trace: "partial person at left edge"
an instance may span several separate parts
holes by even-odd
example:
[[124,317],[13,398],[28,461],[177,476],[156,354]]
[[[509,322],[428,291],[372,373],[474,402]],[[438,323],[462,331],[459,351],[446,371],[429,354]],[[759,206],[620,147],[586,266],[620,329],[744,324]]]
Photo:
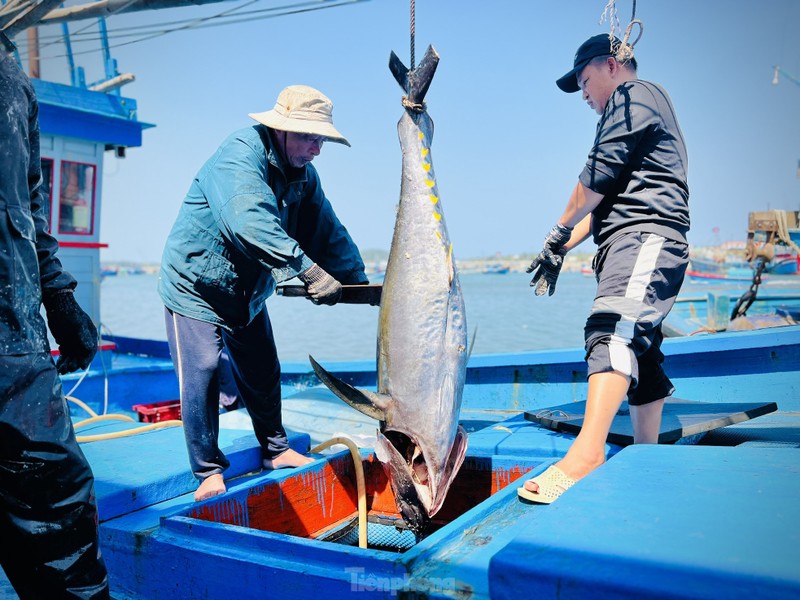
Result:
[[[108,580],[98,541],[97,512],[92,471],[76,440],[58,373],[87,368],[96,354],[98,337],[95,326],[73,297],[76,279],[64,270],[57,256],[58,243],[50,234],[43,207],[47,199],[42,186],[39,139],[38,105],[31,82],[10,55],[15,46],[0,31],[0,212],[5,213],[0,219],[0,541],[0,563],[20,599],[65,598],[109,598]],[[61,353],[56,364],[51,356],[46,325],[39,309],[44,304],[48,324]]]

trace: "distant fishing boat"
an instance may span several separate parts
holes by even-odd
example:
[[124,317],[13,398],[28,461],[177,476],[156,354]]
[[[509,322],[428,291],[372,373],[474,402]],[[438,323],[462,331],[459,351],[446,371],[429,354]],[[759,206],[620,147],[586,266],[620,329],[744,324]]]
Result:
[[760,258],[765,261],[762,271],[762,278],[778,275],[782,276],[797,275],[800,267],[800,214],[796,211],[775,211],[749,212],[747,240],[740,244],[729,244],[715,252],[703,255],[692,254],[687,275],[695,279],[742,281],[751,280]]
[[501,264],[490,264],[485,267],[482,272],[485,274],[508,274],[510,271],[510,266]]
[[[691,256],[690,261],[690,267],[687,271],[687,275],[696,279],[707,279],[741,281],[748,281],[752,279],[754,272],[754,264],[743,259],[737,259],[717,260],[705,257]],[[774,259],[768,262],[764,270],[763,278],[768,279],[770,275],[798,275],[798,260],[795,255],[787,253],[780,255],[776,255]]]
[[[725,281],[738,282],[748,282],[752,280],[754,273],[752,267],[748,265],[742,266],[730,266],[720,267],[715,264],[705,265],[697,259],[690,259],[690,267],[686,273],[689,278],[699,280]],[[769,275],[764,274],[761,278],[765,281],[769,280]]]

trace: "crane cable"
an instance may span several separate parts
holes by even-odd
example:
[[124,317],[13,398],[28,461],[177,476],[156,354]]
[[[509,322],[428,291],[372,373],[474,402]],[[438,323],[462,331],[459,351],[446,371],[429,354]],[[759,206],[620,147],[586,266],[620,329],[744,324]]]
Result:
[[414,71],[415,65],[415,0],[410,0],[410,70]]

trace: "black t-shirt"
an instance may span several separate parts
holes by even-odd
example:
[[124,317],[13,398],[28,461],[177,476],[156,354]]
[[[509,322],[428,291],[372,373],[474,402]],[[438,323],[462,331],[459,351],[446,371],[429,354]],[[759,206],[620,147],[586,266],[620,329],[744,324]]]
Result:
[[620,85],[613,93],[598,124],[595,142],[579,180],[588,188],[605,196],[593,212],[592,234],[599,247],[621,234],[632,231],[658,234],[670,239],[685,242],[690,223],[688,205],[689,193],[687,179],[688,160],[683,136],[672,104],[665,90],[657,84],[640,80],[632,80]]

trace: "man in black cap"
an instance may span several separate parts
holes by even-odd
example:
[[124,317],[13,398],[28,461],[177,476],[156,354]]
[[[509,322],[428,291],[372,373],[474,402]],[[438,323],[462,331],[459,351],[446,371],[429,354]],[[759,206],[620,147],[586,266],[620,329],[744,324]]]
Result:
[[615,38],[601,33],[580,45],[571,70],[556,81],[559,88],[568,93],[580,91],[587,104],[601,116],[594,144],[561,218],[545,239],[544,248],[529,266],[536,295],[552,294],[566,253],[592,235],[598,249],[593,265],[599,287],[584,330],[589,383],[585,419],[581,431],[563,459],[518,490],[523,499],[547,504],[605,461],[605,443],[613,418],[627,396],[636,443],[657,443],[664,400],[675,390],[662,368],[661,326],[681,287],[688,262],[687,233],[689,229],[687,156],[683,137],[670,98],[658,84],[639,80],[631,49]]

